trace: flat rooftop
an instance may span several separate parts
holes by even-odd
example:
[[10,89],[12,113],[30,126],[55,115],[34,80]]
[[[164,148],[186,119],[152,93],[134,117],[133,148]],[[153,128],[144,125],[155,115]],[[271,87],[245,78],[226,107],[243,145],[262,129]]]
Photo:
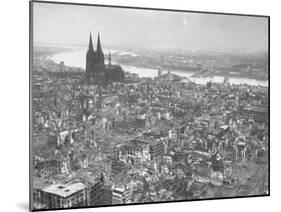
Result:
[[41,189],[45,192],[57,195],[65,198],[75,193],[84,189],[85,189],[85,185],[82,183],[64,184],[57,183],[59,184],[54,184],[49,186],[44,189]]
[[114,185],[112,189],[114,193],[118,193],[122,194],[126,189],[127,188],[123,185],[116,185],[115,187]]

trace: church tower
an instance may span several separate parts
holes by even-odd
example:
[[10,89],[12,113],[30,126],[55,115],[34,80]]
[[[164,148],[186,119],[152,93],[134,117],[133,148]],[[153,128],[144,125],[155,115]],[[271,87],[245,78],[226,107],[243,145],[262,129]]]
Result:
[[115,81],[119,81],[120,82],[124,81],[125,77],[124,71],[123,70],[121,66],[115,64],[111,64],[111,53],[109,52],[108,60],[108,64],[105,65],[104,56],[101,43],[100,34],[98,33],[96,49],[96,51],[93,47],[93,45],[92,36],[90,32],[89,44],[86,56],[86,72],[85,79],[86,83],[90,84],[91,85],[96,85],[105,86]]
[[93,68],[94,64],[92,63],[94,63],[93,59],[95,56],[95,52],[94,52],[92,39],[91,32],[90,33],[89,44],[86,56],[86,73],[88,77],[93,71]]
[[91,33],[90,34],[89,45],[86,57],[86,80],[91,84],[103,85],[106,83],[105,74],[104,54],[103,53],[100,40],[100,36],[98,33],[97,47],[96,52],[93,48],[93,45]]
[[97,64],[105,66],[104,65],[104,54],[102,50],[100,38],[99,32],[98,34],[97,45],[96,56],[97,60]]

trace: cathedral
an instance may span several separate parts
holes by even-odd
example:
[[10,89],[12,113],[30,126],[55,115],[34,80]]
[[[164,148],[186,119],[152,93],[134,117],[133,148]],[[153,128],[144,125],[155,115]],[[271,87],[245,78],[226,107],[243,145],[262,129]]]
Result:
[[109,52],[108,59],[108,64],[105,64],[104,59],[104,54],[102,50],[100,38],[100,36],[98,33],[96,52],[93,47],[92,37],[90,33],[89,45],[88,50],[86,56],[86,79],[87,83],[96,85],[100,85],[104,86],[113,82],[120,82],[124,81],[124,72],[121,67],[122,66],[111,64],[111,55]]

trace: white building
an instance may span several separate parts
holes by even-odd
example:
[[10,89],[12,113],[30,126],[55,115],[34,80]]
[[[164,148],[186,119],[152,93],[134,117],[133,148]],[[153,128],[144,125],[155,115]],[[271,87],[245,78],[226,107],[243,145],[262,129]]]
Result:
[[115,185],[117,186],[113,186],[112,191],[112,204],[115,205],[122,204],[126,204],[130,202],[131,195],[130,194],[131,192],[129,187],[124,185]]

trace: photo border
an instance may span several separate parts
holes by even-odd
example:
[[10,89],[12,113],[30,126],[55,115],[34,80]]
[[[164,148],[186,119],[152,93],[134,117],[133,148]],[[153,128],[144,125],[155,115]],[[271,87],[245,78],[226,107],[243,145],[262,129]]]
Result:
[[[261,197],[270,197],[270,132],[270,15],[243,14],[237,13],[213,12],[205,11],[170,9],[141,7],[129,6],[109,5],[99,4],[81,3],[67,2],[49,1],[31,0],[29,2],[29,211],[43,211],[66,210],[80,209],[99,208],[110,207],[123,206],[144,205],[157,204],[170,203],[189,202],[202,201],[213,200],[236,199],[246,198]],[[268,82],[268,194],[243,196],[227,197],[197,199],[183,200],[163,201],[140,203],[117,204],[111,205],[85,206],[81,207],[60,208],[44,209],[33,209],[33,178],[32,143],[32,75],[33,53],[34,42],[33,41],[33,3],[52,4],[68,5],[87,6],[95,7],[112,8],[135,9],[145,10],[164,11],[188,13],[194,13],[234,16],[259,17],[266,18],[268,22]]]

